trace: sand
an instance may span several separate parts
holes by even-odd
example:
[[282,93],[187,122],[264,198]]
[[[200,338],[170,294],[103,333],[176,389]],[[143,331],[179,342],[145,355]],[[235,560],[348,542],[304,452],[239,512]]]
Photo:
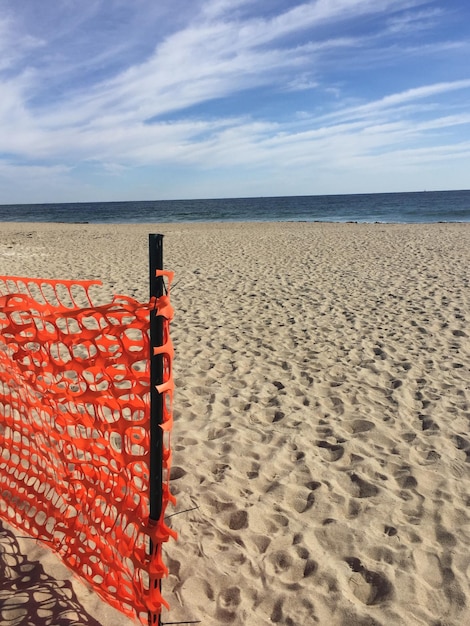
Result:
[[[173,292],[176,393],[172,487],[179,501],[170,520],[181,538],[164,549],[170,574],[162,586],[172,610],[163,614],[163,621],[199,620],[206,626],[321,625],[334,626],[421,625],[460,626],[470,622],[470,393],[469,389],[470,343],[470,224],[376,225],[311,223],[154,225],[9,224],[0,225],[0,273],[53,278],[99,278],[106,284],[99,298],[118,292],[146,299],[148,286],[148,232],[163,232],[165,265],[177,273]],[[73,580],[73,598],[82,613],[81,622],[33,620],[35,624],[129,625],[131,621],[106,607],[92,592],[57,567],[54,556],[27,539],[16,539],[10,528],[0,544],[0,571],[5,546],[16,540],[21,557],[43,568],[57,593]],[[0,589],[0,609],[9,583],[4,574]],[[46,601],[42,612],[51,615]]]

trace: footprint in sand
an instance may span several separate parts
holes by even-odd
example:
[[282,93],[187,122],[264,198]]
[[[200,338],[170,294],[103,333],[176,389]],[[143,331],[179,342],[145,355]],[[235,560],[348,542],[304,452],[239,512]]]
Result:
[[465,461],[468,463],[470,462],[470,442],[462,436],[460,435],[456,435],[454,439],[455,447],[456,445],[457,449],[462,451],[465,453],[466,457]]
[[187,472],[182,468],[177,466],[173,466],[170,471],[170,481],[177,480],[181,478],[186,475]]
[[241,602],[241,596],[240,587],[232,586],[220,592],[217,598],[217,602],[216,617],[223,622],[227,623],[234,621],[239,606]]
[[440,563],[438,556],[421,549],[416,548],[413,553],[414,560],[419,574],[426,583],[437,589],[441,588],[443,580]]
[[293,624],[318,624],[319,620],[315,613],[314,607],[310,600],[304,599],[300,599],[293,603],[295,608],[295,615],[292,619],[288,614],[290,603],[283,598],[278,598],[274,604],[270,619],[272,623]]
[[280,421],[285,418],[285,413],[281,411],[275,411],[274,416],[272,420],[272,423],[275,423]]
[[344,450],[343,446],[336,444],[331,444],[323,440],[319,440],[316,444],[322,452],[322,456],[327,460],[333,462],[340,460],[344,454]]
[[376,605],[382,603],[391,595],[392,589],[392,585],[383,574],[366,569],[358,558],[354,557],[346,557],[345,561],[349,566],[353,573],[348,582],[351,589],[356,598],[367,605]]
[[368,420],[361,419],[357,419],[352,421],[345,424],[345,426],[348,430],[354,434],[358,434],[372,430],[375,426],[374,423]]
[[407,465],[403,465],[393,472],[393,475],[397,483],[401,489],[415,489],[418,487],[418,483],[416,479],[411,472],[411,467]]
[[213,475],[216,482],[221,482],[225,478],[225,474],[227,469],[230,469],[230,465],[222,463],[213,463],[210,469],[210,470]]
[[395,527],[386,525],[384,528],[384,533],[388,536],[393,537],[391,536],[396,536],[398,532],[396,528]]
[[260,554],[264,554],[269,546],[272,540],[265,535],[259,534],[253,534],[252,539],[257,549]]
[[379,493],[379,488],[371,483],[369,483],[357,475],[354,473],[349,476],[353,486],[353,496],[361,498],[373,497]]
[[251,466],[251,470],[246,473],[247,476],[250,480],[258,478],[259,474],[260,466],[260,464],[256,462],[252,462]]
[[288,549],[275,550],[269,554],[266,563],[266,573],[274,578],[278,579],[285,584],[295,584],[310,576],[314,575],[318,568],[318,564],[314,560],[310,558],[310,553],[304,546],[296,545]]
[[319,487],[321,483],[311,481],[306,484],[304,488],[300,488],[292,492],[287,499],[287,503],[296,511],[299,513],[303,513],[311,509],[315,502],[315,498],[314,491]]
[[419,414],[418,417],[419,418],[421,422],[421,426],[423,431],[429,430],[434,431],[439,430],[439,426],[428,416],[423,414]]
[[243,510],[239,510],[232,512],[228,520],[228,525],[231,530],[240,530],[248,528],[248,515],[247,511]]

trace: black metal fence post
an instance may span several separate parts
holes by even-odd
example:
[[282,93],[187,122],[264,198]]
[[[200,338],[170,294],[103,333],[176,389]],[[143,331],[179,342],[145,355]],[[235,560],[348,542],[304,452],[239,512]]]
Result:
[[[153,355],[153,348],[164,344],[163,329],[163,319],[159,314],[155,307],[150,312],[150,457],[149,480],[150,520],[157,522],[160,518],[162,510],[163,453],[163,432],[160,426],[163,422],[163,395],[158,392],[156,387],[163,382],[163,355]],[[149,234],[150,298],[157,298],[164,294],[164,285],[163,278],[155,276],[157,269],[163,269],[163,235],[157,234]],[[158,620],[158,626],[162,625],[160,614]],[[161,581],[157,582],[161,592]],[[153,551],[155,547],[151,545],[149,550]]]

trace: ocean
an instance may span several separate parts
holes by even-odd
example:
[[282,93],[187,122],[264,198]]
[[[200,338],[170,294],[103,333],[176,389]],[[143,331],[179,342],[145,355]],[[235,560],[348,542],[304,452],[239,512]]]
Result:
[[0,205],[0,221],[87,223],[149,223],[259,221],[308,221],[386,223],[470,222],[470,190],[402,193],[274,197],[192,200],[107,202],[47,204]]

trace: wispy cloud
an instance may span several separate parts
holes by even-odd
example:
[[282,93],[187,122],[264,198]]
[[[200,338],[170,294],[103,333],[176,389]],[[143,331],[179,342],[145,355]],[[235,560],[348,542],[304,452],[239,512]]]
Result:
[[387,22],[387,30],[391,33],[397,33],[402,34],[432,28],[440,17],[444,15],[444,10],[437,8],[433,8],[420,11],[409,12],[405,12],[399,15],[393,15]]
[[[221,2],[208,3],[217,19],[203,19],[171,35],[156,45],[154,52],[143,62],[121,70],[114,78],[103,80],[80,91],[71,89],[68,100],[60,93],[57,106],[49,100],[42,120],[53,127],[61,123],[78,124],[113,112],[112,121],[117,122],[116,115],[141,120],[252,88],[287,82],[291,87],[297,83],[301,89],[306,82],[300,78],[289,79],[287,72],[302,72],[312,60],[312,55],[338,48],[354,47],[358,42],[352,38],[339,38],[311,41],[301,44],[265,47],[286,35],[305,30],[317,23],[336,19],[340,14],[343,21],[351,11],[356,16],[369,10],[375,13],[387,8],[391,2],[371,2],[367,0],[339,0],[335,2],[317,2],[305,3],[269,19],[251,18],[242,22],[221,19],[221,12],[225,4]],[[92,60],[92,68],[117,52],[112,45],[110,50],[104,51]],[[73,26],[69,25],[57,37],[62,38]],[[95,14],[99,3],[95,2],[93,11],[89,9],[91,15]],[[409,2],[395,2],[395,10],[397,4],[408,5]]]
[[29,54],[39,48],[46,46],[46,42],[27,33],[23,33],[20,37],[14,37],[13,19],[0,15],[0,72],[4,72],[14,68],[20,62]]
[[321,118],[325,120],[352,119],[362,118],[366,116],[369,118],[376,114],[386,111],[392,114],[397,111],[401,114],[404,112],[403,106],[435,96],[459,90],[466,90],[470,89],[470,79],[463,79],[463,80],[438,83],[430,85],[420,86],[397,93],[387,95],[380,99],[356,106],[346,108],[326,115]]

